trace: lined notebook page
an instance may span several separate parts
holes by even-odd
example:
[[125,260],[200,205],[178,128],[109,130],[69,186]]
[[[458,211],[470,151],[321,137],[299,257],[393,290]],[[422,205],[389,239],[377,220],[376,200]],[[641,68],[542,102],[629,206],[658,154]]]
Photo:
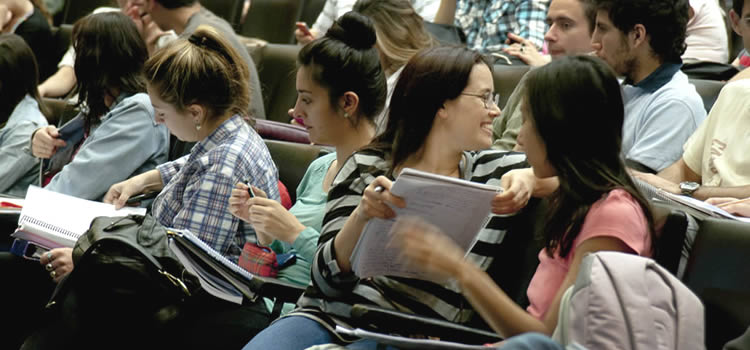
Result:
[[[427,173],[407,168],[406,167],[395,181],[391,189],[392,193],[405,199],[407,204],[406,208],[393,208],[398,217],[417,216],[438,227],[467,253],[475,242],[479,232],[489,218],[492,200],[497,193],[503,190],[499,187]],[[372,218],[366,225],[352,253],[351,262],[353,270],[361,278],[382,275],[398,276],[413,278],[425,278],[420,270],[411,268],[397,258],[400,251],[398,247],[388,247],[391,229],[397,219]]]
[[50,191],[34,186],[30,186],[27,193],[19,220],[19,230],[13,236],[37,242],[39,237],[46,241],[40,243],[56,243],[52,248],[61,246],[72,247],[80,236],[87,231],[93,219],[100,216],[126,216],[130,214],[145,215],[146,208],[123,208],[117,211],[113,205],[87,200]]

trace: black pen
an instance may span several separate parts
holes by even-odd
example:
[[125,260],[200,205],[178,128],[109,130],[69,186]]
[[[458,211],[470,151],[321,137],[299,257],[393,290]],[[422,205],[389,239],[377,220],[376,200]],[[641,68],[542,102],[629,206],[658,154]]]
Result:
[[126,204],[135,204],[148,199],[155,198],[158,194],[159,192],[154,191],[154,192],[143,193],[129,198],[126,202]]

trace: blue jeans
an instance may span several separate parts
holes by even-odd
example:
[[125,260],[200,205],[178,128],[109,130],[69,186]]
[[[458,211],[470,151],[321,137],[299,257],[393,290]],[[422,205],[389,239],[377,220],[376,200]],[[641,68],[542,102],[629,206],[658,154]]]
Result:
[[503,344],[502,349],[505,350],[564,350],[563,346],[554,341],[550,337],[537,333],[525,333],[507,339]]
[[[264,350],[268,349],[291,350],[300,350],[312,346],[333,343],[340,343],[340,341],[324,327],[315,321],[301,316],[290,316],[278,320],[255,336],[242,350],[251,350],[255,349]],[[347,346],[348,349],[365,350],[387,350],[393,348],[380,345],[373,341],[369,340],[361,340]]]

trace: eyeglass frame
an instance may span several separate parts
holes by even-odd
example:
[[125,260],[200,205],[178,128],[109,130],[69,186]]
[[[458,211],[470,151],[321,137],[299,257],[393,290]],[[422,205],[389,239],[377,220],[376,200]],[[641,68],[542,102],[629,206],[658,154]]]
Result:
[[464,95],[476,97],[481,98],[485,109],[489,110],[491,108],[487,105],[490,103],[494,104],[494,106],[499,107],[499,105],[500,95],[496,92],[487,92],[484,94],[475,94],[462,92],[461,95]]

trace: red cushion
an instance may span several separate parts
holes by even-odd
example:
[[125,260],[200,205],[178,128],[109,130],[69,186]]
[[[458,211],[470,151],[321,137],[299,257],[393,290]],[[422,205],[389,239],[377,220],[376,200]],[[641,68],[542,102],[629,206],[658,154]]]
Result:
[[289,210],[292,206],[291,198],[289,194],[288,190],[284,184],[280,181],[278,181],[278,186],[280,197],[280,201],[283,207]]

